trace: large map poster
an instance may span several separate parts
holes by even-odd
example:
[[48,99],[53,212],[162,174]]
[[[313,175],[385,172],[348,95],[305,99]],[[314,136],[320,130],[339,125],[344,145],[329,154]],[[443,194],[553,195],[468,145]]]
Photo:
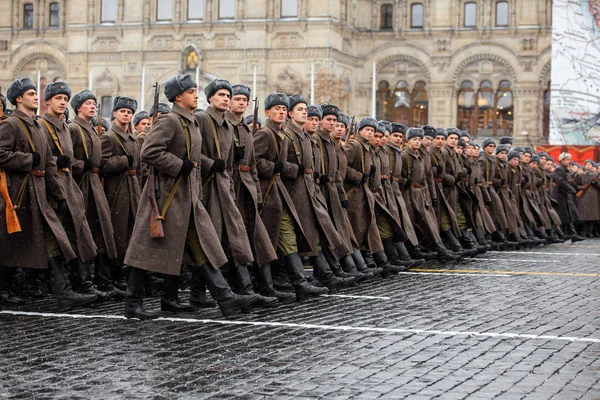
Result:
[[551,94],[550,143],[556,145],[581,145],[600,144],[600,0],[553,0],[553,11],[552,59]]

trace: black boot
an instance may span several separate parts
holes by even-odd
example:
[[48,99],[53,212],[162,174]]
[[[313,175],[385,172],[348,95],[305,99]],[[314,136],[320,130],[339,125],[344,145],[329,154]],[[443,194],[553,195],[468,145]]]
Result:
[[549,244],[563,243],[563,241],[557,236],[555,231],[553,229],[549,229],[545,231],[547,235],[546,243]]
[[92,294],[96,295],[99,301],[103,301],[111,299],[115,296],[115,291],[109,291],[105,292],[97,289],[94,284],[94,266],[89,262],[83,262],[78,259],[75,262],[77,279],[79,280],[79,288],[78,292],[85,294]]
[[363,250],[362,252],[363,258],[367,266],[367,267],[372,268],[378,267],[371,253],[367,250]]
[[464,248],[468,250],[476,250],[474,256],[485,253],[487,250],[487,246],[481,246],[477,241],[472,232],[465,229],[461,231],[461,237],[460,241]]
[[294,299],[294,294],[278,291],[274,288],[273,284],[270,263],[258,268],[257,279],[257,290],[264,296],[277,298],[279,302],[285,302]]
[[126,318],[131,319],[129,318],[144,320],[158,318],[160,315],[159,311],[146,309],[143,304],[143,300],[145,296],[145,279],[147,272],[144,270],[138,268],[132,267],[130,271],[129,277],[127,285],[124,309],[124,314]]
[[454,254],[445,247],[441,241],[440,243],[434,244],[434,245],[430,247],[438,254],[438,258],[441,263],[445,263],[460,260],[461,256]]
[[449,250],[453,251],[455,254],[459,254],[463,257],[474,257],[477,253],[477,249],[464,249],[460,243],[453,230],[451,229],[441,233],[441,235],[444,240],[444,242]]
[[236,281],[237,283],[236,292],[243,295],[258,295],[258,300],[254,303],[253,307],[273,307],[277,305],[278,301],[277,297],[266,297],[255,293],[248,268],[246,264],[239,264],[235,269]]
[[92,294],[80,294],[73,292],[65,270],[63,263],[54,258],[48,260],[48,284],[58,303],[58,308],[60,312],[68,311],[77,306],[87,306],[97,301],[96,295]]
[[371,279],[377,276],[381,275],[382,271],[378,266],[375,270],[371,270],[367,265],[360,250],[355,250],[352,254],[352,259],[357,269],[357,271],[368,277],[364,279],[366,280]]
[[369,271],[369,274],[363,273],[358,271],[357,267],[353,259],[352,255],[349,254],[345,256],[340,260],[341,267],[345,272],[351,276],[356,277],[357,281],[364,281],[369,279],[373,277],[373,273]]
[[437,253],[429,251],[425,251],[421,245],[419,244],[412,246],[412,251],[411,251],[410,247],[410,242],[407,242],[408,246],[409,253],[410,253],[414,259],[419,259],[432,260],[436,258],[437,257]]
[[[115,288],[112,282],[111,272],[110,268],[110,264],[108,260],[107,255],[103,254],[96,255],[94,266],[95,270],[94,277],[96,286],[100,291],[105,292],[115,292]],[[122,297],[125,294],[121,292],[119,293]]]
[[220,270],[212,267],[210,264],[206,263],[198,267],[201,271],[212,297],[216,300],[223,315],[223,316],[227,317],[234,313],[239,308],[242,312],[248,312],[253,304],[259,301],[259,296],[255,294],[243,295],[234,294],[230,287],[225,280]]
[[199,268],[195,266],[191,266],[191,270],[192,278],[190,285],[190,304],[196,307],[203,308],[212,308],[216,307],[216,303],[213,299],[208,299],[206,293],[206,285],[202,276],[202,274]]
[[492,249],[492,245],[486,241],[485,237],[482,231],[482,230],[477,229],[472,232],[473,236],[477,242],[480,246],[485,246],[485,250],[486,252]]
[[536,246],[540,245],[545,243],[545,240],[543,240],[537,237],[534,233],[532,229],[528,224],[524,224],[524,227],[529,239],[531,240],[533,245]]
[[164,293],[161,299],[161,311],[165,311],[175,313],[192,311],[196,308],[188,302],[183,301],[179,299],[179,289],[180,277],[176,275],[165,275],[164,282]]
[[398,271],[404,271],[414,265],[414,262],[407,262],[400,259],[396,246],[394,243],[392,238],[382,239],[382,242],[384,247],[384,251],[388,261],[392,266],[397,267]]
[[303,301],[309,296],[315,296],[327,294],[329,290],[324,287],[316,287],[308,283],[305,276],[302,261],[298,253],[293,253],[284,257],[286,266],[292,283],[294,287],[297,301]]
[[409,264],[408,268],[418,267],[424,264],[427,261],[424,259],[412,259],[404,243],[399,241],[395,246],[396,246],[398,256],[401,261]]
[[11,267],[0,267],[0,304],[3,303],[11,305],[22,305],[26,303],[25,300],[15,295],[12,290],[12,286],[15,269]]
[[572,243],[585,240],[585,237],[579,236],[576,231],[573,223],[569,223],[568,226],[571,237],[570,238]]
[[392,275],[395,275],[405,270],[405,267],[398,267],[390,263],[384,251],[380,251],[373,254],[373,259],[382,270],[382,277],[385,278]]
[[355,276],[344,271],[339,261],[335,257],[330,248],[323,248],[322,252],[326,260],[335,276],[342,278],[346,278]]
[[344,278],[339,278],[333,273],[322,252],[318,252],[317,256],[311,257],[311,263],[313,267],[313,274],[317,280],[327,287],[331,291],[345,287],[353,284],[356,282],[356,278],[352,277]]

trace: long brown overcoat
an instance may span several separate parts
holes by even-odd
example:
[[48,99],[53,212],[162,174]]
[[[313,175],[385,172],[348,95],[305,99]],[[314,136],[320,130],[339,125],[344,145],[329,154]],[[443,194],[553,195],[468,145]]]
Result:
[[[200,245],[213,268],[218,269],[226,263],[227,259],[220,244],[212,222],[202,203],[202,189],[201,166],[193,169],[189,176],[182,177],[171,203],[164,217],[163,226],[165,237],[161,239],[151,239],[150,234],[150,220],[152,208],[148,195],[148,184],[142,194],[131,242],[125,258],[125,264],[151,271],[173,275],[179,275],[184,256],[188,226],[192,223],[197,233]],[[157,201],[160,212],[168,196],[178,179],[184,158],[201,164],[201,146],[202,139],[197,122],[193,115],[176,104],[170,113],[160,114],[147,136],[142,149],[142,159],[149,166],[153,166],[159,178],[160,196]],[[190,150],[188,158],[186,146],[186,136],[182,122],[189,128]]]
[[576,222],[580,220],[580,216],[575,203],[575,195],[577,191],[577,185],[566,167],[559,165],[555,170],[553,176],[553,184],[552,193],[553,197],[558,203],[558,211],[562,224],[568,224]]
[[[105,194],[99,173],[102,161],[102,151],[100,139],[91,123],[77,116],[72,124],[68,125],[73,146],[72,173],[82,192],[87,220],[97,247],[106,251],[107,257],[111,259],[117,259],[117,251],[114,236],[114,232],[109,204]],[[93,169],[84,171],[84,162],[89,158],[93,165]]]
[[[104,180],[104,189],[110,207],[116,247],[117,247],[117,263],[122,265],[132,235],[140,197],[140,192],[141,166],[140,151],[137,141],[130,132],[126,132],[113,123],[110,130],[104,133],[100,138],[102,149],[102,169]],[[133,160],[131,168],[129,167],[127,155],[131,156]]]
[[[257,170],[263,196],[263,206],[261,216],[274,248],[277,249],[281,225],[281,220],[284,204],[295,221],[296,229],[295,229],[298,248],[299,253],[308,253],[313,251],[312,247],[307,239],[293,202],[280,176],[294,177],[293,164],[287,163],[288,145],[291,145],[289,140],[279,125],[268,119],[261,130],[257,131],[253,139],[256,160]],[[274,176],[273,172],[277,159],[285,164],[282,172]],[[270,191],[266,191],[270,185]],[[269,183],[273,177],[272,184]]]
[[497,227],[503,232],[507,232],[509,228],[502,201],[496,189],[501,183],[496,176],[496,158],[483,151],[478,160],[478,164],[483,174],[484,184],[481,190],[488,191],[490,202],[486,204],[489,213]]
[[[96,256],[96,252],[97,248],[88,223],[85,213],[85,206],[82,192],[73,178],[69,165],[67,168],[58,172],[59,181],[63,190],[65,198],[74,230],[76,245],[76,253],[80,260],[85,261],[92,261]],[[48,113],[45,113],[41,122],[46,134],[47,139],[51,148],[55,162],[59,156],[64,155],[73,160],[73,146],[68,126],[62,121]]]
[[[579,174],[574,178],[580,190],[584,190],[583,195],[579,198],[576,199],[577,208],[582,220],[585,221],[596,221],[600,220],[600,180],[591,172],[586,172]],[[591,185],[592,181],[596,183],[596,185]]]
[[[356,250],[360,247],[358,243],[350,222],[347,209],[342,207],[342,212],[341,219],[339,213],[333,213],[328,207],[328,210],[336,228],[342,239],[348,248],[352,250]],[[345,181],[348,165],[347,157],[340,141],[333,140],[336,146],[338,169],[341,181]],[[320,193],[320,188],[317,189]]]
[[536,191],[535,180],[529,165],[523,163],[522,168],[523,173],[527,178],[521,187],[524,203],[524,207],[528,208],[534,219],[534,224],[530,227],[542,229],[548,225],[539,207],[535,194]]
[[251,132],[248,126],[238,119],[231,113],[227,113],[227,117],[234,127],[234,140],[237,141],[237,145],[244,147],[244,158],[238,161],[233,169],[232,176],[234,184],[235,198],[236,204],[241,213],[245,223],[248,236],[255,260],[258,266],[262,266],[275,260],[278,258],[267,231],[257,209],[258,204],[262,203],[262,194],[257,172],[254,151],[254,147]]
[[415,246],[419,244],[412,222],[409,215],[402,191],[399,185],[399,179],[401,178],[402,164],[401,150],[390,143],[387,143],[386,148],[388,156],[389,173],[392,189],[392,193],[389,200],[395,204],[398,210],[402,228],[413,246]]
[[[205,111],[195,114],[202,137],[202,162],[203,194],[203,205],[210,216],[218,236],[222,242],[226,241],[228,245],[224,246],[230,253],[235,265],[251,263],[254,259],[243,219],[235,202],[235,194],[232,174],[234,163],[234,152],[233,127],[225,116],[220,114],[210,106]],[[220,173],[210,172],[215,159],[221,159],[225,161],[226,167],[224,171]]]
[[473,203],[473,211],[476,230],[479,229],[490,234],[496,230],[493,220],[485,206],[486,201],[491,200],[485,196],[489,196],[489,192],[485,191],[482,191],[482,186],[485,184],[482,171],[476,158],[469,158],[469,165],[471,169],[471,173],[469,177],[469,184],[470,188],[476,197],[478,201]]
[[392,184],[389,178],[389,155],[385,147],[378,147],[374,152],[374,160],[380,172],[380,180],[375,192],[376,206],[376,212],[387,217],[391,223],[392,231],[394,235],[393,239],[395,243],[407,241],[408,237],[402,227],[399,209],[397,203],[393,200],[394,196]]
[[446,171],[447,165],[446,157],[441,150],[432,146],[430,151],[432,172],[436,189],[436,195],[438,202],[435,211],[438,227],[440,231],[442,227],[442,214],[447,211],[453,230],[455,233],[460,231],[457,220],[454,206],[447,197],[445,188],[454,186],[455,182],[454,176]]
[[[27,177],[22,203],[16,211],[22,231],[8,235],[5,212],[6,204],[1,195],[0,198],[0,265],[41,269],[47,268],[47,262],[44,233],[44,224],[48,226],[56,238],[64,258],[68,261],[75,259],[76,255],[71,247],[67,236],[56,213],[49,203],[48,198],[58,201],[65,198],[58,178],[56,164],[40,123],[20,110],[15,110],[12,115],[0,124],[0,166],[6,173],[11,189],[9,193],[13,204],[18,205],[17,197],[23,181]],[[32,151],[40,153],[41,160],[36,170],[45,171],[45,176],[31,175],[33,156]],[[30,133],[34,149],[30,144],[21,123]]]
[[558,213],[555,208],[555,201],[551,198],[550,189],[552,185],[552,176],[550,172],[546,170],[543,171],[544,181],[544,185],[540,188],[545,206],[551,223],[553,226],[553,228],[561,229],[561,221]]
[[514,195],[509,185],[509,174],[514,174],[511,171],[509,166],[506,161],[496,159],[495,179],[500,181],[500,187],[496,189],[502,203],[504,214],[506,218],[508,230],[508,234],[513,234],[519,231],[519,214],[514,197]]

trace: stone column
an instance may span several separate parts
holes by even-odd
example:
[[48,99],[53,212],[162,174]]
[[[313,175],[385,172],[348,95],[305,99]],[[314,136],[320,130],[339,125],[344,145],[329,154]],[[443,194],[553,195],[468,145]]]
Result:
[[437,127],[441,127],[445,128],[453,126],[456,122],[456,102],[454,98],[454,89],[453,85],[446,83],[431,83],[428,87],[429,108],[428,119],[428,124]]
[[540,119],[538,113],[538,109],[540,98],[540,86],[539,82],[520,82],[514,84],[513,88],[514,104],[514,115],[513,136],[515,140],[515,144],[523,144],[528,143],[534,145],[541,142],[540,133]]

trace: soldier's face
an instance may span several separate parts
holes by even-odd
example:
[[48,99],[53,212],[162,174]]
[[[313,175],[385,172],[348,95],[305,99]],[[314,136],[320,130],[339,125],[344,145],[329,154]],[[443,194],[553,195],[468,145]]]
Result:
[[346,126],[343,124],[345,123],[337,122],[334,130],[331,134],[332,137],[336,140],[341,140],[346,132]]
[[285,121],[287,112],[287,107],[283,105],[276,105],[272,107],[265,111],[265,113],[269,119],[277,124],[281,124]]
[[231,98],[230,105],[230,111],[235,114],[243,114],[246,110],[248,106],[248,98],[244,95],[236,95]]
[[96,102],[92,99],[88,99],[81,105],[78,111],[78,115],[83,118],[88,120],[92,118],[96,113],[97,105],[96,107]]
[[388,141],[394,146],[398,147],[401,145],[402,141],[402,134],[399,132],[394,132],[390,134]]
[[304,125],[304,129],[310,134],[314,134],[318,129],[320,121],[320,119],[316,116],[312,116],[307,118],[307,120]]
[[519,159],[515,157],[514,157],[509,160],[509,164],[513,167],[517,167],[519,164]]
[[463,153],[464,148],[459,146],[456,146],[455,148],[455,152],[460,155],[461,154]]
[[529,166],[532,170],[536,170],[538,167],[538,163],[536,162],[531,162],[530,161]]
[[375,131],[372,127],[366,126],[368,127],[363,127],[359,132],[360,135],[365,141],[370,142],[371,138],[373,135]]
[[56,115],[60,115],[64,114],[66,108],[68,103],[69,98],[65,94],[60,94],[54,96],[46,102],[46,106]]
[[552,161],[546,161],[545,166],[545,170],[550,171],[552,170],[553,165]]
[[226,89],[219,89],[214,95],[209,98],[209,102],[212,107],[218,111],[221,112],[228,110],[231,97],[230,92]]
[[528,153],[523,153],[521,156],[521,161],[523,161],[525,163],[529,163],[531,158],[531,155]]
[[446,141],[446,139],[444,136],[438,135],[433,140],[433,144],[435,148],[440,149],[443,147]]
[[464,151],[464,154],[469,157],[473,156],[473,146],[471,146],[467,144],[467,146]]
[[484,151],[489,155],[493,155],[494,151],[495,151],[496,145],[494,144],[490,144],[484,148]]
[[306,123],[307,119],[307,108],[306,104],[302,103],[298,103],[289,113],[289,117],[295,122],[302,126]]
[[384,146],[388,141],[389,135],[383,135],[380,140],[380,146]]
[[369,144],[374,147],[379,147],[380,145],[381,138],[383,137],[383,133],[382,133],[378,131],[374,132],[370,139]]
[[142,119],[135,128],[136,128],[137,131],[141,133],[144,132],[149,132],[151,125],[150,119],[146,118],[147,119]]
[[502,161],[505,161],[507,157],[507,153],[503,151],[501,152],[496,154],[496,158]]
[[412,150],[416,150],[420,147],[422,140],[422,138],[418,136],[416,136],[407,140],[407,144]]
[[431,145],[433,141],[433,138],[430,136],[426,136],[428,135],[424,136],[422,140],[422,144],[425,148],[429,148]]
[[593,167],[593,165],[591,163],[587,162],[586,164],[585,162],[585,167],[586,171],[591,171]]
[[115,120],[119,122],[120,124],[125,125],[129,124],[132,120],[133,114],[132,110],[124,108],[121,108],[112,113],[115,119]]
[[455,148],[457,144],[459,139],[457,135],[453,134],[449,135],[446,141],[446,143],[447,145],[452,148]]
[[546,162],[546,157],[544,156],[540,156],[540,165],[544,166]]
[[39,101],[37,93],[35,89],[29,89],[16,99],[17,105],[21,104],[20,105],[27,110],[36,110],[39,105]]
[[185,109],[190,112],[193,112],[197,108],[198,102],[198,97],[197,88],[193,87],[185,91],[180,95],[176,97],[175,102],[181,105]]
[[333,115],[325,115],[321,122],[321,128],[324,132],[331,133],[334,129],[337,122],[337,117]]

